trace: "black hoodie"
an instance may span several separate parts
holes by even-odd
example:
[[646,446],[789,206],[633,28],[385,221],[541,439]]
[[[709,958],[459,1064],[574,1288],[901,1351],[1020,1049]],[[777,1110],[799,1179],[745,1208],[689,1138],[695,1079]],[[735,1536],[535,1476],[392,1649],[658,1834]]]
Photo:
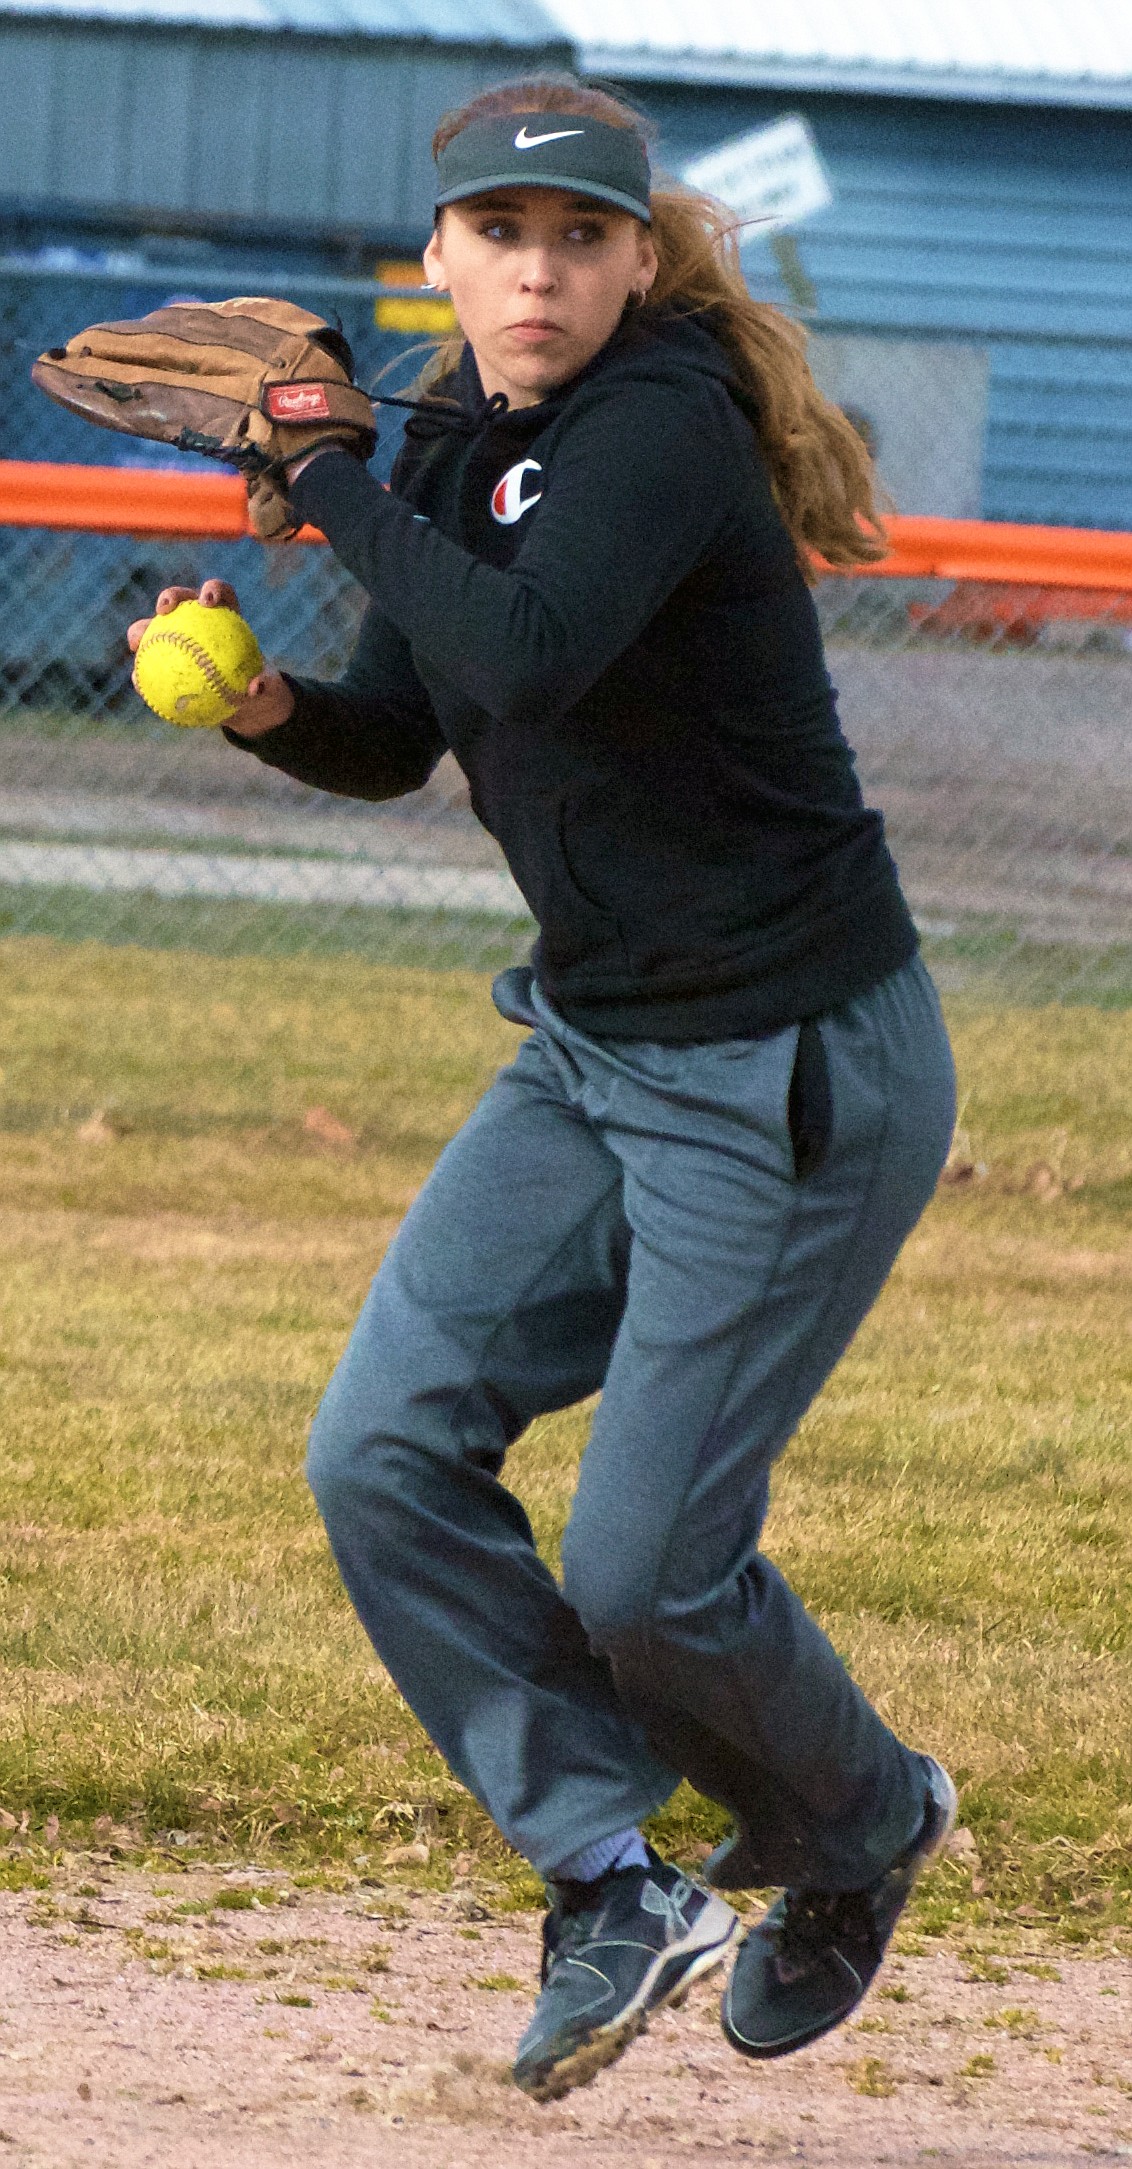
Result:
[[474,812],[498,841],[541,929],[533,960],[542,989],[571,1023],[592,1035],[680,1042],[760,1035],[840,1005],[908,960],[917,942],[876,812],[865,810],[824,663],[815,611],[721,346],[695,319],[631,317],[583,373],[541,404],[513,412],[484,396],[470,350],[445,390],[460,406],[412,421],[387,492],[346,452],[319,456],[293,485],[294,510],[318,526],[372,599],[352,662],[338,686],[297,679],[294,716],[249,749],[305,782],[356,797],[383,799],[418,788],[450,747],[468,778]]

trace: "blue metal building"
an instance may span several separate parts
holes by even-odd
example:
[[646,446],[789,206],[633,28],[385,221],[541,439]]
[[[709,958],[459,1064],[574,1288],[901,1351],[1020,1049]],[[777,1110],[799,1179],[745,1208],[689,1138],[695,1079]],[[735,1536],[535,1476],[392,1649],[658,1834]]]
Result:
[[[816,294],[815,328],[830,336],[878,333],[923,342],[953,341],[984,348],[989,378],[980,508],[988,518],[1132,528],[1132,9],[1127,0],[1049,0],[1040,8],[1005,0],[934,10],[913,0],[811,0],[787,10],[776,0],[552,0],[555,15],[576,41],[581,68],[617,81],[653,114],[669,166],[790,110],[808,118],[833,185],[834,202],[795,234],[800,263]],[[753,287],[786,301],[771,250],[753,243],[745,254]]]
[[353,235],[364,248],[420,246],[433,210],[430,134],[442,113],[509,73],[571,63],[573,46],[538,0],[53,0],[0,0],[0,228],[99,229],[111,233],[195,231],[234,240],[320,246],[338,257]]
[[[990,376],[981,508],[984,518],[1132,529],[1132,84],[1128,110],[799,90],[789,104],[808,118],[833,185],[834,203],[797,231],[798,256],[817,297],[813,325],[822,332],[879,332],[920,340],[954,340],[986,348]],[[777,91],[652,83],[631,85],[659,123],[661,151],[673,166],[724,138],[781,115],[785,104]],[[772,251],[756,242],[744,251],[751,285],[789,305]]]
[[[1000,0],[938,18],[912,0],[814,0],[785,22],[777,0],[417,0],[0,0],[0,239],[95,232],[167,253],[171,235],[207,237],[224,262],[237,250],[325,269],[372,271],[376,253],[421,245],[431,206],[427,137],[438,114],[492,79],[566,63],[625,88],[656,121],[660,160],[677,171],[687,158],[792,110],[808,118],[833,184],[834,202],[795,234],[800,269],[814,290],[813,327],[828,339],[902,341],[901,353],[949,344],[985,356],[986,408],[975,509],[992,518],[1132,529],[1132,9],[1127,0],[1049,0],[1040,12]],[[773,251],[753,241],[745,256],[752,287],[791,306]]]

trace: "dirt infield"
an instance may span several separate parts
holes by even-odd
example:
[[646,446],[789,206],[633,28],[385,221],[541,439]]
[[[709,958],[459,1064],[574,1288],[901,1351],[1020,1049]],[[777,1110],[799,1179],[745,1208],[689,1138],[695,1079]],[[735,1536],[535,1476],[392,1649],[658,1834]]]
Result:
[[675,2169],[692,2155],[703,2163],[798,2162],[844,2169],[929,2162],[1050,2169],[1132,2156],[1132,1962],[1110,1954],[1093,1959],[1014,1950],[1006,1957],[957,1951],[896,1958],[860,2020],[808,2054],[765,2068],[742,2063],[720,2036],[715,1989],[706,1983],[682,2013],[663,2015],[620,2067],[564,2103],[538,2109],[508,2084],[508,2056],[529,2012],[538,1930],[532,1915],[494,1915],[470,1887],[443,1898],[359,1885],[341,1894],[294,1889],[284,1877],[238,1870],[160,1877],[77,1862],[50,1892],[3,1896],[0,2050],[0,2162],[60,2169],[330,2169],[529,2169],[600,2169]]

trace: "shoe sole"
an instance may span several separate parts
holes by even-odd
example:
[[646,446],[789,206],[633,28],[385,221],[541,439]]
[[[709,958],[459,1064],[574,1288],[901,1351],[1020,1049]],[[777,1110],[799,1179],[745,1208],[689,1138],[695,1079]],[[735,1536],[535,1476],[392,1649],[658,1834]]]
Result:
[[[729,2016],[730,1982],[724,1995],[721,2012],[722,2030],[730,2046],[740,2054],[752,2060],[773,2060],[796,2052],[811,2045],[837,2029],[858,2009],[879,1976],[884,1962],[883,1958],[870,1981],[843,2011],[822,2025],[789,2040],[767,2045],[752,2043],[734,2030]],[[955,1826],[958,1810],[958,1796],[951,1776],[941,1765],[936,1764],[947,1788],[938,1803],[943,1812],[943,1821],[931,1846],[924,1850],[901,1912],[905,1909],[920,1875],[944,1850]]]
[[739,1918],[732,1913],[727,1928],[684,1965],[668,1990],[663,1987],[664,1974],[679,1957],[678,1951],[660,1954],[633,2002],[612,2024],[596,2030],[547,2070],[532,2075],[529,2080],[516,2078],[516,2084],[527,2096],[540,2104],[557,2100],[573,2090],[591,2084],[603,2070],[615,2063],[647,2028],[651,2014],[664,2008],[679,2009],[686,2001],[693,1986],[723,1966],[740,1927]]

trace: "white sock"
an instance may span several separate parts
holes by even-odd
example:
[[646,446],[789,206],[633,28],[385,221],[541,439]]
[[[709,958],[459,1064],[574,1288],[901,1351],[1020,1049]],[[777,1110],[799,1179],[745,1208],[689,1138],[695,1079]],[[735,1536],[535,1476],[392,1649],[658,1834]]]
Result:
[[588,1882],[596,1880],[610,1870],[649,1866],[647,1845],[639,1829],[631,1827],[574,1852],[555,1867],[550,1878],[554,1881],[564,1880]]

